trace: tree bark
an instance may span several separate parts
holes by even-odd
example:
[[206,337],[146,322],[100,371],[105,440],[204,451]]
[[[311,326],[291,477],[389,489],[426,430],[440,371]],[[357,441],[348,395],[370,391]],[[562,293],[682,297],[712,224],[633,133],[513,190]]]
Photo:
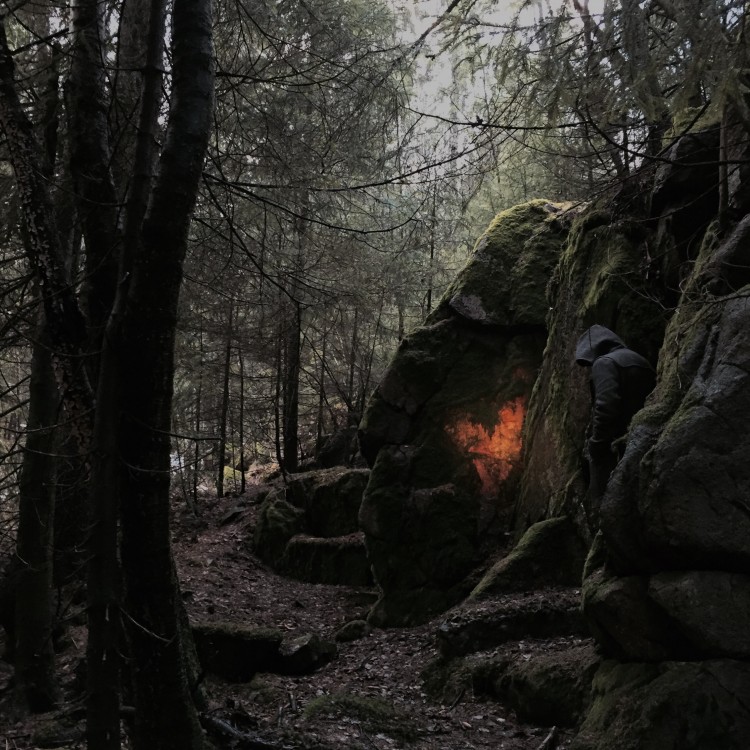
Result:
[[112,335],[112,311],[117,291],[117,274],[122,252],[122,236],[119,207],[112,170],[103,44],[104,34],[104,6],[94,0],[78,0],[73,7],[74,42],[71,53],[70,96],[70,163],[86,248],[86,279],[82,292],[82,300],[89,324],[89,347],[95,354],[87,361],[91,377],[97,383],[93,438],[94,459],[91,466],[90,497],[91,528],[88,545],[87,603],[88,607],[87,674],[87,746],[101,750],[118,750],[120,743],[120,566],[118,554],[118,515],[121,487],[118,481],[117,406],[119,398],[118,364],[105,337]]
[[[32,712],[47,711],[54,707],[58,696],[52,635],[54,624],[52,593],[54,578],[55,503],[57,494],[56,427],[58,420],[59,399],[46,323],[42,317],[33,341],[29,395],[30,403],[19,483],[19,520],[16,543],[13,645],[17,693],[22,703]],[[54,174],[58,137],[59,70],[56,56],[47,47],[37,53],[42,89],[37,128],[41,141],[40,163],[47,178]],[[49,34],[49,14],[45,8],[30,9],[25,21],[40,38]]]
[[40,156],[41,150],[33,135],[32,126],[21,104],[15,86],[15,73],[12,56],[7,43],[4,20],[0,24],[0,124],[8,142],[8,152],[15,176],[29,262],[38,281],[50,337],[55,343],[53,363],[56,379],[65,397],[64,402],[75,441],[82,455],[87,455],[91,441],[91,421],[94,403],[91,385],[81,365],[87,333],[85,319],[80,309],[67,273],[65,261],[56,230],[52,205],[44,183]]
[[239,449],[240,483],[239,494],[244,495],[246,488],[246,463],[245,444],[244,421],[244,413],[245,409],[244,404],[245,394],[244,379],[244,362],[241,346],[238,350],[239,378],[239,429],[238,427]]
[[[86,242],[85,279],[81,294],[82,308],[89,324],[89,346],[92,353],[101,351],[103,333],[114,301],[118,262],[121,241],[120,210],[111,169],[112,157],[109,141],[108,100],[106,92],[104,52],[101,45],[104,35],[104,5],[96,0],[78,0],[73,5],[74,43],[71,52],[71,71],[68,83],[70,105],[70,168],[74,183],[78,212]],[[95,382],[98,368],[98,356],[88,358],[91,379]]]
[[199,336],[200,359],[195,399],[195,431],[196,439],[194,443],[194,456],[192,478],[193,511],[197,513],[198,503],[198,489],[200,478],[200,465],[201,461],[200,448],[200,444],[197,438],[201,435],[202,419],[202,407],[203,365],[204,361],[203,352],[203,333],[201,329]]
[[318,403],[316,423],[316,455],[319,455],[323,445],[324,425],[324,410],[326,399],[325,383],[327,347],[327,330],[323,331],[320,359],[320,367],[318,381]]
[[85,320],[70,282],[67,254],[61,245],[51,200],[47,190],[45,159],[41,148],[34,137],[32,125],[25,112],[16,90],[15,71],[12,54],[8,47],[4,21],[0,19],[0,124],[8,142],[8,152],[15,175],[26,255],[39,287],[49,338],[55,344],[50,353],[52,366],[67,418],[67,446],[74,455],[72,460],[78,464],[80,478],[85,483],[88,475],[94,402],[92,389],[84,367],[87,332]]
[[217,497],[223,497],[225,491],[224,482],[228,425],[228,419],[230,400],[230,379],[233,324],[233,310],[230,302],[228,328],[226,333],[222,397],[219,422],[219,443],[217,453],[216,481]]
[[53,557],[53,527],[56,480],[54,454],[55,441],[54,428],[57,421],[59,404],[48,338],[43,326],[33,348],[32,370],[30,386],[30,406],[23,464],[19,481],[19,525],[17,537],[18,580],[15,607],[16,632],[15,671],[18,693],[25,705],[33,712],[49,711],[56,703],[57,693],[52,635],[54,621],[52,599]]
[[347,426],[352,425],[353,415],[356,409],[355,404],[356,400],[355,391],[355,375],[357,368],[357,357],[359,345],[359,310],[355,307],[353,312],[352,333],[348,367],[347,392],[346,400],[347,406]]
[[285,472],[294,473],[298,467],[299,441],[298,433],[299,425],[299,388],[301,333],[301,310],[299,302],[291,299],[292,311],[285,334],[285,350],[284,387],[283,392],[284,400],[283,417],[283,467]]
[[164,148],[149,210],[144,222],[141,249],[135,260],[117,348],[121,373],[120,448],[123,461],[122,558],[125,582],[125,616],[132,656],[136,709],[133,743],[135,750],[199,750],[204,742],[195,706],[195,687],[190,663],[191,639],[184,626],[183,607],[171,552],[169,526],[170,430],[177,308],[187,236],[210,130],[213,95],[213,50],[211,40],[211,8],[209,0],[175,0],[172,21],[173,91]]

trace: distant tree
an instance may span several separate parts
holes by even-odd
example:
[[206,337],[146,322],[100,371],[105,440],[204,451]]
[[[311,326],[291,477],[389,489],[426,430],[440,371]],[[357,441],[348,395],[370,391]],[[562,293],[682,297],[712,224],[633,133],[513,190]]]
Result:
[[[378,185],[386,167],[397,173],[394,156],[401,147],[391,125],[403,109],[408,61],[397,43],[395,20],[386,4],[350,2],[300,4],[283,2],[257,5],[250,16],[244,6],[226,2],[219,7],[217,39],[218,76],[215,142],[212,146],[199,213],[201,241],[188,261],[189,285],[182,316],[189,329],[197,316],[213,319],[212,309],[230,297],[236,311],[235,352],[242,351],[248,366],[244,372],[246,436],[254,446],[277,444],[283,469],[293,472],[313,452],[317,433],[335,429],[341,409],[354,411],[355,402],[346,407],[347,385],[362,361],[333,358],[336,330],[356,319],[360,327],[378,292],[384,257],[396,255],[388,228],[409,221],[408,207],[394,211],[387,188]],[[239,422],[236,412],[239,375],[233,358],[227,419],[209,416],[210,409],[220,409],[221,398],[201,392],[205,426]],[[325,366],[320,362],[320,330],[329,331]],[[207,350],[216,351],[223,333],[208,333]],[[184,435],[191,417],[176,415]],[[219,438],[219,429],[209,429],[205,436]],[[358,344],[356,357],[366,356]],[[228,445],[238,442],[236,431]],[[355,299],[361,310],[351,309]],[[343,334],[351,342],[353,331]]]
[[456,128],[474,123],[475,130],[493,133],[493,147],[485,152],[487,168],[498,171],[500,184],[524,181],[510,186],[528,194],[527,182],[551,197],[582,198],[618,179],[624,179],[646,160],[662,160],[671,142],[685,131],[719,120],[725,104],[731,101],[742,109],[745,7],[743,0],[714,0],[706,3],[693,0],[605,0],[595,13],[587,0],[565,0],[556,4],[524,0],[511,11],[492,2],[453,3],[432,34],[440,39],[437,60],[450,53],[453,61],[453,79],[463,90],[461,108],[448,117]]

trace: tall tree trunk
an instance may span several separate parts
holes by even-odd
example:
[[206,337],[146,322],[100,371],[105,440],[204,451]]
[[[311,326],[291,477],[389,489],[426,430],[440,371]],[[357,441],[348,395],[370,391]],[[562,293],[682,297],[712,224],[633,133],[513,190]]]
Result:
[[286,471],[284,457],[282,449],[282,425],[284,421],[283,408],[283,360],[284,336],[283,325],[280,325],[278,332],[276,344],[275,361],[274,404],[274,446],[276,459],[280,469],[284,478],[286,477]]
[[[15,673],[17,692],[23,704],[31,711],[47,711],[53,707],[58,698],[52,637],[54,622],[52,595],[54,575],[54,520],[57,482],[56,435],[59,413],[59,399],[46,323],[43,318],[34,337],[29,392],[30,403],[19,483],[19,519],[16,544],[16,586],[14,616]],[[43,80],[38,129],[42,146],[40,158],[46,178],[54,174],[58,135],[58,115],[59,73],[56,55],[45,47],[36,55]],[[49,34],[49,11],[45,8],[30,8],[25,22],[41,39]]]
[[[40,149],[32,134],[32,128],[19,99],[15,86],[13,59],[7,45],[4,22],[0,19],[0,123],[8,141],[9,153],[15,174],[25,235],[25,245],[30,264],[38,282],[43,303],[49,339],[55,343],[52,353],[52,365],[63,400],[73,444],[78,455],[88,460],[91,454],[92,422],[94,411],[93,392],[84,366],[87,336],[86,324],[68,277],[65,256],[55,224],[54,214],[41,167]],[[83,469],[84,479],[88,468],[87,464]]]
[[89,325],[89,347],[92,354],[87,361],[92,381],[96,381],[98,358],[95,353],[101,351],[103,334],[114,300],[120,244],[119,217],[121,212],[115,189],[111,167],[112,159],[109,141],[108,100],[106,96],[104,52],[101,45],[104,35],[104,5],[96,0],[78,0],[73,5],[74,43],[71,52],[71,71],[67,86],[70,103],[70,167],[75,187],[79,214],[86,243],[85,278],[80,299]]
[[200,437],[202,422],[202,395],[203,373],[203,333],[201,329],[199,333],[199,343],[201,354],[198,373],[198,381],[196,389],[195,404],[195,432],[196,438],[194,442],[194,454],[192,478],[192,490],[194,511],[197,512],[198,504],[198,489],[200,478],[200,465],[201,461],[199,435]]
[[353,423],[353,415],[356,409],[355,404],[355,384],[356,364],[357,354],[359,346],[359,313],[358,308],[354,308],[351,343],[349,355],[348,380],[347,383],[347,427]]
[[91,529],[88,546],[87,606],[88,612],[87,668],[87,740],[89,748],[100,750],[118,750],[120,742],[120,607],[121,587],[118,550],[118,516],[121,487],[115,478],[118,470],[117,418],[116,413],[119,395],[116,373],[118,364],[105,338],[105,328],[111,336],[111,312],[115,300],[118,264],[121,260],[122,239],[119,204],[112,173],[103,45],[104,33],[104,6],[95,0],[78,0],[73,7],[74,39],[69,87],[70,97],[71,167],[86,246],[86,279],[81,297],[90,327],[89,348],[98,353],[87,361],[92,378],[97,383],[96,410],[93,430],[94,456],[91,469],[90,496]]
[[142,244],[136,257],[116,348],[119,357],[121,381],[119,444],[123,460],[122,559],[125,582],[125,614],[133,665],[136,711],[133,743],[135,750],[202,750],[204,742],[196,710],[189,656],[193,644],[185,625],[184,612],[171,551],[169,527],[170,435],[177,308],[188,232],[210,130],[213,95],[213,50],[211,40],[211,8],[209,0],[175,0],[172,18],[173,89],[165,145],[160,161],[160,171],[143,227]]
[[729,224],[729,177],[728,154],[727,142],[728,130],[730,126],[729,108],[726,104],[723,109],[720,125],[719,165],[718,170],[719,174],[718,187],[718,215],[720,230],[726,231]]
[[216,485],[217,497],[223,497],[225,490],[224,483],[228,426],[228,419],[230,400],[230,379],[233,326],[233,309],[230,302],[228,321],[228,328],[226,334],[222,397],[219,424],[219,443],[217,452]]
[[122,494],[118,437],[118,414],[120,399],[119,362],[111,346],[112,326],[110,322],[100,357],[96,415],[94,427],[94,447],[96,459],[93,463],[90,482],[93,521],[88,549],[89,557],[87,588],[88,617],[87,670],[88,702],[87,707],[87,742],[89,750],[120,750],[120,649],[119,638],[121,626],[120,612],[121,586],[118,550],[118,515]]
[[7,43],[4,21],[0,16],[0,124],[8,143],[8,153],[15,175],[25,239],[25,245],[30,264],[38,281],[50,338],[56,344],[53,353],[53,366],[58,384],[65,395],[64,403],[80,454],[87,455],[90,447],[93,406],[93,392],[87,376],[81,365],[87,333],[85,319],[81,312],[67,273],[64,254],[60,246],[51,202],[46,189],[40,157],[41,150],[32,134],[32,127],[16,92],[13,59]]
[[376,350],[378,346],[378,339],[380,334],[383,314],[385,307],[385,289],[381,294],[376,322],[368,355],[364,368],[356,411],[356,416],[358,420],[362,418],[364,411],[366,401],[369,396],[370,385],[372,374],[372,368]]
[[284,384],[283,393],[284,397],[283,446],[283,460],[285,472],[293,473],[298,469],[299,446],[299,391],[301,332],[301,306],[298,301],[292,299],[292,311],[285,334],[285,353]]
[[432,309],[433,287],[435,258],[436,224],[437,182],[433,188],[432,197],[432,202],[430,216],[429,262],[428,273],[427,279],[428,283],[426,306],[426,313],[428,316]]
[[44,325],[33,348],[30,390],[30,405],[23,463],[19,481],[19,525],[17,538],[18,584],[15,609],[16,631],[15,670],[18,693],[30,711],[48,711],[54,706],[57,696],[52,638],[53,622],[52,589],[53,565],[53,524],[56,480],[54,454],[55,439],[54,428],[57,422],[59,402],[48,338]]
[[245,474],[247,469],[246,464],[244,422],[244,400],[245,396],[244,381],[244,364],[241,346],[238,350],[239,378],[239,423],[238,434],[239,442],[240,494],[244,494],[246,489],[246,478]]
[[283,418],[283,472],[294,472],[298,470],[299,454],[299,385],[301,368],[302,320],[302,305],[300,297],[302,286],[301,282],[304,271],[304,256],[306,247],[307,221],[310,199],[310,194],[306,190],[301,197],[300,215],[297,219],[295,228],[296,238],[296,253],[290,268],[286,307],[287,313],[284,337],[284,350],[285,354],[283,392],[284,399]]
[[326,398],[325,382],[327,347],[327,331],[324,330],[323,334],[321,351],[318,390],[318,404],[316,424],[316,454],[319,454],[323,444],[324,426],[324,410]]

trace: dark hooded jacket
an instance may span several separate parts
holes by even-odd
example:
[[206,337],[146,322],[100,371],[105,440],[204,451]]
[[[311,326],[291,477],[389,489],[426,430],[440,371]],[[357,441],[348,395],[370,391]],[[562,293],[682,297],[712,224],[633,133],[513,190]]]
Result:
[[649,362],[642,356],[627,348],[622,340],[613,332],[601,325],[594,325],[581,336],[576,347],[575,357],[578,364],[591,367],[590,384],[592,400],[592,420],[589,444],[592,457],[599,451],[609,451],[612,442],[626,433],[630,422],[635,413],[642,408],[646,398],[655,385],[655,373]]

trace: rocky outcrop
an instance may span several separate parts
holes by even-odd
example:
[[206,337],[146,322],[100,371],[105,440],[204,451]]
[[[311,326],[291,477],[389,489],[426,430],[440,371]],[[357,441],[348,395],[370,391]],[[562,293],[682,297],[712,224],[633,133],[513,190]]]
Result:
[[566,235],[559,206],[536,200],[500,214],[478,242],[471,260],[423,326],[404,340],[368,406],[359,430],[362,453],[372,466],[372,474],[363,499],[360,520],[381,597],[369,617],[374,624],[412,624],[424,621],[461,599],[468,591],[467,577],[509,525],[520,468],[521,426],[546,339],[546,288]]
[[526,653],[521,653],[497,670],[492,676],[489,693],[492,697],[512,707],[520,720],[544,726],[556,726],[571,727],[577,724],[590,704],[593,678],[600,663],[594,644],[590,641],[576,641],[560,640]]
[[726,210],[736,217],[741,218],[750,212],[750,145],[748,138],[747,118],[746,114],[748,103],[747,91],[750,78],[746,68],[740,78],[745,93],[742,100],[735,104],[729,103],[725,111],[722,124],[724,131],[724,149],[722,155],[726,162],[726,173],[720,172],[720,176],[726,180]]
[[582,452],[583,440],[590,413],[590,397],[586,371],[574,363],[575,344],[582,332],[595,322],[614,330],[632,348],[655,364],[667,317],[659,302],[661,290],[644,265],[648,254],[648,235],[642,219],[627,218],[613,206],[608,212],[594,208],[583,213],[575,222],[549,288],[549,334],[543,363],[536,382],[524,427],[524,466],[513,523],[519,533],[541,519],[566,515],[577,520],[581,532],[585,534],[586,522],[583,513],[587,480]]
[[562,516],[541,521],[531,526],[512,550],[493,565],[471,592],[470,598],[484,598],[503,593],[541,590],[553,586],[580,586],[588,548],[569,516]]
[[519,719],[543,726],[575,727],[590,703],[592,680],[601,660],[580,611],[580,591],[575,589],[547,589],[547,591],[495,597],[488,600],[462,603],[448,613],[438,626],[436,636],[439,656],[428,665],[423,675],[426,690],[438,699],[453,704],[468,689],[475,696],[485,696],[500,702],[514,711]]
[[266,497],[262,504],[254,534],[254,548],[257,555],[276,569],[297,579],[314,583],[337,584],[359,586],[371,585],[372,577],[363,538],[358,525],[358,517],[363,492],[369,477],[369,470],[340,468],[308,472],[288,477],[286,485],[280,485]]
[[363,534],[358,533],[334,537],[314,537],[304,534],[298,534],[290,538],[285,549],[283,559],[283,568],[286,574],[299,580],[317,583],[354,586],[371,586],[373,581],[369,563],[365,551]]
[[[374,467],[359,516],[382,597],[370,616],[373,624],[414,624],[472,594],[439,625],[437,636],[443,666],[459,664],[450,679],[494,674],[495,696],[510,701],[516,685],[535,683],[507,666],[468,665],[469,655],[521,638],[582,637],[588,627],[609,662],[588,664],[595,686],[577,704],[582,721],[574,750],[680,747],[698,750],[745,747],[748,735],[750,588],[750,375],[750,231],[746,133],[738,117],[725,119],[722,139],[716,126],[677,140],[657,168],[646,168],[615,197],[579,211],[569,231],[542,221],[543,232],[528,233],[527,219],[549,209],[538,201],[499,216],[472,261],[425,326],[406,339],[368,409],[360,433],[363,454]],[[581,451],[591,406],[585,371],[574,365],[573,350],[580,333],[594,323],[607,326],[657,366],[657,387],[630,427],[624,451],[602,502],[600,529],[593,528],[585,514],[587,474]],[[488,464],[477,463],[477,445],[498,432],[504,406],[523,403],[521,449],[501,482],[487,492]],[[511,530],[519,543],[480,576],[473,577],[493,530]],[[583,551],[593,539],[582,582],[584,625],[573,588],[560,595],[550,584],[571,585],[580,570]],[[513,242],[500,242],[492,251],[492,235],[502,238],[504,221]],[[453,439],[469,426],[468,453]],[[719,169],[719,146],[735,157]],[[541,269],[550,281],[542,298],[542,281],[530,269]],[[532,301],[526,306],[514,301],[515,288]],[[533,243],[543,234],[551,240],[542,251]],[[518,377],[531,371],[534,386]]]
[[654,265],[664,296],[671,308],[679,301],[680,287],[685,277],[686,262],[697,258],[708,223],[716,217],[719,201],[717,160],[719,156],[720,131],[717,125],[680,137],[666,152],[664,161],[660,163],[653,177],[653,186],[650,191],[650,216],[655,224],[651,244],[656,248]]
[[496,700],[512,710],[520,720],[542,726],[575,727],[591,704],[593,679],[601,662],[593,640],[577,637],[559,637],[551,639],[514,641],[492,651],[476,652],[457,659],[433,661],[424,671],[425,687],[432,696],[451,705],[468,690],[475,696]]
[[513,596],[500,596],[484,601],[465,602],[451,610],[440,623],[436,633],[436,641],[440,655],[449,658],[477,651],[487,650],[504,643],[531,638],[543,639],[569,635],[589,636],[589,628],[580,610],[580,589],[548,589],[542,592],[534,592]]
[[700,749],[745,747],[750,726],[746,699],[750,692],[747,634],[750,623],[750,470],[746,457],[750,446],[750,308],[748,304],[750,272],[746,248],[747,218],[725,233],[711,225],[682,282],[679,305],[669,323],[660,355],[657,388],[632,424],[624,458],[615,470],[602,503],[601,531],[589,559],[583,587],[583,609],[606,653],[623,662],[604,665],[595,679],[595,699],[573,748],[641,748],[673,746]]
[[358,530],[358,516],[364,490],[369,478],[369,471],[365,469],[345,469],[340,467],[331,469],[292,475],[287,478],[286,499],[296,507],[305,510],[305,529],[311,536],[331,537],[349,534]]
[[275,629],[247,627],[229,623],[195,624],[192,630],[202,670],[231,682],[249,682],[257,673],[266,672],[290,675],[304,675],[312,673],[332,660],[338,654],[336,645],[312,633],[290,637]]
[[745,750],[750,732],[750,667],[746,662],[725,660],[711,660],[699,662],[622,663],[606,662],[594,676],[592,704],[576,737],[570,745],[570,750],[660,750],[664,748],[678,748],[688,750]]

